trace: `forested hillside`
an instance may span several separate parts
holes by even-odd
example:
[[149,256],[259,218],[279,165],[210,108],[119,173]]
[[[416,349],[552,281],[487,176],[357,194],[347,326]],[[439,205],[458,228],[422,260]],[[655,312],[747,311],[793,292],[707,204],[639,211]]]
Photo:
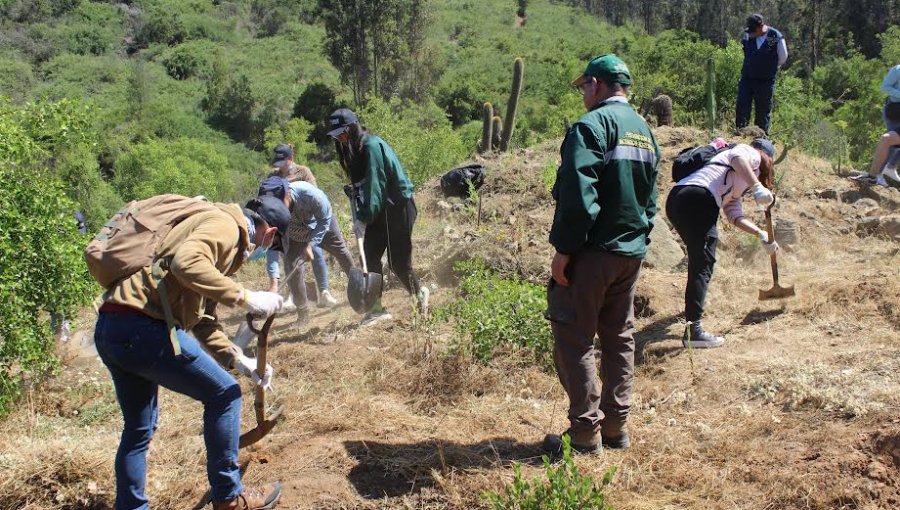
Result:
[[[0,153],[3,232],[22,231],[22,222],[37,214],[57,225],[75,209],[84,212],[90,230],[95,230],[125,201],[165,192],[207,196],[215,200],[242,201],[254,193],[272,147],[281,141],[295,144],[298,160],[311,166],[326,190],[335,190],[341,179],[321,123],[338,106],[354,107],[371,130],[389,140],[417,184],[469,158],[475,151],[481,136],[483,103],[490,102],[496,115],[506,118],[514,58],[523,58],[525,79],[510,145],[521,148],[561,135],[565,121],[575,120],[582,111],[581,99],[567,84],[591,56],[615,51],[628,62],[635,77],[632,103],[639,105],[662,93],[673,98],[675,123],[709,127],[707,61],[714,60],[715,129],[728,133],[734,121],[734,103],[742,56],[737,42],[747,13],[760,10],[786,36],[791,56],[779,78],[771,135],[779,145],[797,145],[832,162],[838,168],[867,162],[881,128],[879,83],[887,69],[900,61],[900,34],[898,1],[665,1],[387,0],[376,2],[341,0],[139,0],[123,2],[79,0],[0,0]],[[65,265],[72,257],[21,256],[27,241],[0,236],[0,258],[18,262],[0,269],[2,278],[28,287],[22,271],[52,283],[54,274],[82,274]],[[14,314],[29,324],[30,341],[39,344],[46,310],[73,306],[85,285],[45,288],[3,314],[5,325]],[[67,247],[72,240],[68,225],[42,237],[44,245]],[[9,326],[0,336],[8,340],[25,329]],[[43,273],[31,271],[35,260],[53,266]],[[42,201],[41,195],[55,193],[60,200]],[[19,355],[16,350],[0,353],[0,359]]]

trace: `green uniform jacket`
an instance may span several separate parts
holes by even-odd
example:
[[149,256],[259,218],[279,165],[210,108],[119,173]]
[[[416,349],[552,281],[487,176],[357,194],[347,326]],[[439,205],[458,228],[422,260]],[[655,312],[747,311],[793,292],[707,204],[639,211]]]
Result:
[[398,203],[402,200],[407,200],[413,196],[413,185],[407,176],[393,149],[383,140],[377,136],[369,134],[364,137],[361,157],[363,157],[363,179],[359,185],[361,189],[361,195],[357,217],[365,223],[372,223],[384,207],[385,202],[389,200],[393,203]]
[[653,218],[657,210],[656,198],[657,192],[656,184],[660,151],[649,128],[626,101],[608,100],[600,103],[569,128],[561,148],[561,163],[553,190],[556,207],[549,242],[562,254],[572,254],[582,250],[604,251],[622,256],[642,258],[646,255]]

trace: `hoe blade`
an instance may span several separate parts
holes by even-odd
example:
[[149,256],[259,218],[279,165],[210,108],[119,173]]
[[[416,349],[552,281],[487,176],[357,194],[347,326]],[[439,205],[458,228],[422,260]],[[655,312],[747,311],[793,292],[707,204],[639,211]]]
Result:
[[255,428],[241,434],[239,441],[239,448],[244,448],[258,442],[262,439],[274,428],[284,410],[281,406],[270,414],[269,418],[257,424]]
[[767,300],[784,299],[792,297],[796,295],[794,286],[785,287],[775,284],[772,288],[767,290],[761,289],[759,291],[759,300]]

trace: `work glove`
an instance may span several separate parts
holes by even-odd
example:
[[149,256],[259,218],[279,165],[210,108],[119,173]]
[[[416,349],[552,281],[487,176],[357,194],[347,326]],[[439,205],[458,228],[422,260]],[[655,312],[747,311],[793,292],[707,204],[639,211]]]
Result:
[[773,240],[770,244],[767,231],[759,230],[758,236],[760,240],[763,247],[769,255],[776,253],[780,248],[777,242]]
[[273,367],[267,362],[264,375],[261,379],[256,369],[257,363],[256,358],[252,358],[247,356],[241,352],[235,355],[233,363],[233,367],[237,369],[242,375],[250,377],[254,383],[266,390],[271,389],[271,383],[274,372]]
[[356,187],[352,184],[347,184],[343,186],[343,190],[346,195],[352,200],[355,200],[357,195],[357,191]]
[[764,210],[774,202],[774,196],[771,191],[766,188],[760,183],[755,183],[752,188],[752,195],[760,210]]
[[243,304],[250,314],[259,317],[267,317],[276,313],[280,310],[283,304],[283,298],[279,295],[275,293],[262,291],[248,291],[246,293],[246,299]]

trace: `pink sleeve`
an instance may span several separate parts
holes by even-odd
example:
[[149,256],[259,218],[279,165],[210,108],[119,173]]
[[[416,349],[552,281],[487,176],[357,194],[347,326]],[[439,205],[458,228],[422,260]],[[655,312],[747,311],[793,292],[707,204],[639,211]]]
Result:
[[736,220],[744,215],[742,208],[742,202],[740,197],[734,198],[729,197],[732,199],[728,202],[722,205],[722,209],[729,221],[729,222],[734,223]]

